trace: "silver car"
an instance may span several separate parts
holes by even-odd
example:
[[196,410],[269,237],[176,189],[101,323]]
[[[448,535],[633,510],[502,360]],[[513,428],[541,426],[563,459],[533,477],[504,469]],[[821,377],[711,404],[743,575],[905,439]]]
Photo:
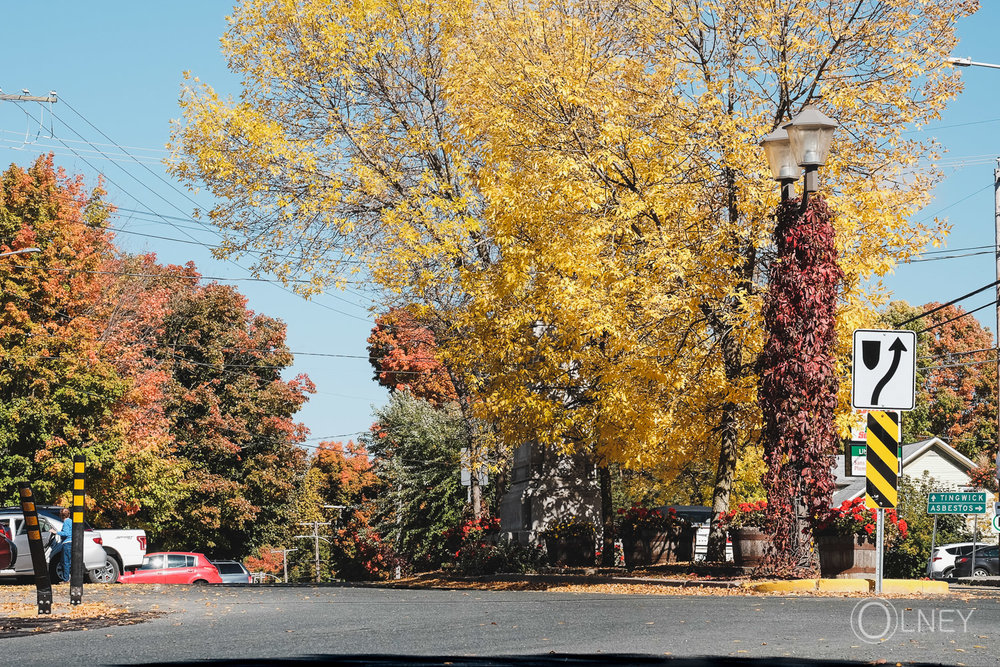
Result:
[[957,558],[961,556],[967,556],[973,552],[973,542],[965,542],[940,545],[935,547],[928,561],[927,568],[927,576],[932,579],[951,578]]
[[[0,570],[0,578],[9,577],[30,577],[34,573],[23,514],[19,508],[2,508],[0,512],[0,524],[9,530],[17,552],[17,559],[9,569]],[[55,581],[67,578],[62,576],[62,558],[53,558],[53,551],[57,551],[58,538],[50,534],[49,529],[59,530],[63,524],[56,511],[38,507],[39,524],[46,560],[49,564],[50,577]],[[96,538],[99,534],[85,529],[84,538],[84,570],[89,571],[104,567],[106,560],[106,553]]]
[[240,583],[244,584],[252,582],[252,576],[248,569],[239,562],[228,560],[223,560],[219,561],[210,561],[217,567],[223,583]]

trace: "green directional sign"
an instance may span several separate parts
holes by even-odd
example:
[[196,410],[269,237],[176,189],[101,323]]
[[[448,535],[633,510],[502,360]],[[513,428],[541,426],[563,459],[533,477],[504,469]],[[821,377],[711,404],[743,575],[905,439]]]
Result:
[[928,494],[928,514],[985,514],[986,508],[987,492],[935,492]]

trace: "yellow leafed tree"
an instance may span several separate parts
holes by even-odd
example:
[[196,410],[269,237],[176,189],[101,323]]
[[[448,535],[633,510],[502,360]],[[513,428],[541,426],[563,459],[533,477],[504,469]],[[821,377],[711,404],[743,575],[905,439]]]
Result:
[[228,233],[227,251],[269,250],[257,269],[312,277],[316,289],[354,271],[379,283],[387,304],[406,304],[435,326],[435,335],[472,408],[513,442],[529,437],[556,447],[589,451],[602,461],[674,470],[693,456],[718,458],[713,508],[726,509],[740,446],[758,438],[755,362],[762,342],[759,299],[766,278],[777,186],[769,179],[757,141],[812,100],[842,123],[830,163],[823,170],[824,190],[837,216],[838,245],[845,274],[839,320],[845,354],[848,331],[868,321],[882,294],[876,278],[943,232],[942,225],[912,223],[936,178],[934,145],[906,139],[904,132],[934,119],[959,86],[944,58],[954,46],[954,22],[977,7],[969,0],[693,0],[454,2],[395,0],[252,0],[238,6],[222,46],[243,87],[239,100],[226,99],[190,78],[181,97],[184,120],[174,127],[174,174],[194,186],[205,185],[219,200],[209,217]]

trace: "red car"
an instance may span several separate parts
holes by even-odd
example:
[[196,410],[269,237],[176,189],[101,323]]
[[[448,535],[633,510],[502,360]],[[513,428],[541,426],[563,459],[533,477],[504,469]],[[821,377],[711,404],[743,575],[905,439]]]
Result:
[[0,570],[11,568],[17,557],[17,551],[16,547],[12,541],[9,531],[5,524],[0,523]]
[[194,584],[223,583],[218,570],[204,554],[187,552],[161,552],[148,554],[144,557],[141,567],[131,572],[120,575],[119,582],[124,583]]

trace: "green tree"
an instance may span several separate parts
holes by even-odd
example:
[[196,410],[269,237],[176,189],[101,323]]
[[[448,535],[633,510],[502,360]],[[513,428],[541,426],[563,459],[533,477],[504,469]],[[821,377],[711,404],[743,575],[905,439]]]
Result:
[[458,523],[465,507],[465,490],[460,481],[460,451],[468,441],[468,425],[454,403],[439,408],[403,392],[396,392],[390,398],[389,404],[375,413],[376,423],[371,433],[361,438],[367,449],[375,458],[374,470],[386,489],[378,503],[377,526],[384,538],[394,545],[396,552],[406,558],[416,570],[437,568],[444,559],[442,532]]
[[102,201],[100,187],[87,194],[81,177],[71,178],[54,167],[52,155],[40,157],[27,171],[13,165],[0,176],[0,251],[35,246],[42,252],[0,259],[0,457],[0,502],[15,502],[17,481],[31,480],[38,497],[52,503],[69,490],[72,478],[72,456],[86,452],[89,464],[99,470],[115,461],[123,441],[116,427],[115,406],[130,384],[103,354],[98,339],[103,327],[93,308],[108,281],[101,271],[114,252],[106,226],[108,208]]
[[162,526],[158,543],[164,546],[189,546],[240,558],[262,544],[274,543],[287,533],[286,521],[293,509],[299,482],[305,469],[305,451],[295,445],[305,438],[305,428],[291,419],[315,388],[305,375],[286,382],[280,378],[281,371],[292,363],[292,356],[285,343],[285,325],[278,320],[247,310],[245,297],[231,287],[211,284],[176,291],[170,302],[155,353],[171,377],[166,404],[174,442],[174,455],[183,462],[184,476],[179,485],[186,491],[171,519]]
[[[925,473],[921,478],[912,478],[905,475],[900,478],[897,511],[900,518],[906,521],[909,534],[909,538],[887,549],[885,555],[885,576],[896,578],[918,578],[926,576],[926,565],[931,553],[931,545],[934,522],[934,517],[927,514],[927,494],[933,491],[954,490],[943,488]],[[964,517],[960,515],[939,515],[937,523],[937,533],[935,543],[939,545],[953,542],[970,541],[972,536],[965,526]]]

